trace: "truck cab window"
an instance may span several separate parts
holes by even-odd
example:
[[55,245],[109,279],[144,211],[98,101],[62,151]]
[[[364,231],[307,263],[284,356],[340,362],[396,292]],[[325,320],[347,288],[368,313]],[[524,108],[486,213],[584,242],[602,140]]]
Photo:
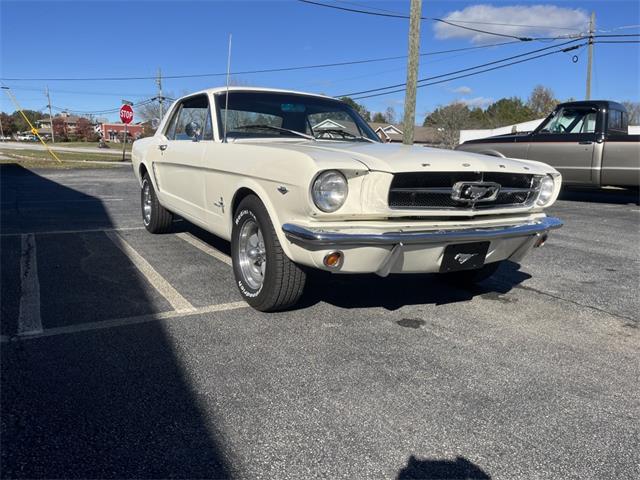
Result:
[[597,111],[589,108],[561,108],[543,127],[539,133],[565,134],[568,133],[595,133]]

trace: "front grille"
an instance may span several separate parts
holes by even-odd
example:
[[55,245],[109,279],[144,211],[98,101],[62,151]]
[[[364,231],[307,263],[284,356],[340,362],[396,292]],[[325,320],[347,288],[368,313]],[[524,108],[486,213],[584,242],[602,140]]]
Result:
[[[389,207],[393,209],[440,209],[471,210],[512,207],[524,207],[532,205],[537,197],[541,177],[530,174],[518,174],[498,172],[434,172],[430,173],[422,172],[411,172],[395,174],[389,192],[388,201]],[[501,188],[495,199],[490,201],[472,203],[459,201],[452,199],[453,187],[457,182],[487,182],[499,184]]]

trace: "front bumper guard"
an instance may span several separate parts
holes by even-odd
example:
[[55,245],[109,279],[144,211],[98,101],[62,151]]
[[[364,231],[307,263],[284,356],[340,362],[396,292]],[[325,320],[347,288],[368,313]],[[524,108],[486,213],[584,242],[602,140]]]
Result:
[[288,240],[303,247],[311,248],[316,247],[371,246],[409,245],[483,241],[488,240],[539,235],[560,227],[564,224],[560,219],[553,217],[544,217],[525,223],[503,226],[482,227],[455,229],[444,229],[424,231],[396,231],[384,233],[346,233],[334,231],[327,231],[321,228],[309,228],[287,223],[281,226]]

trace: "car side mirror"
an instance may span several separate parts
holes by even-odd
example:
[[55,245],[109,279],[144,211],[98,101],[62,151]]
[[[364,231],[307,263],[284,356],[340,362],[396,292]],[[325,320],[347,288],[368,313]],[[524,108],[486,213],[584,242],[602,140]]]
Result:
[[201,133],[201,128],[200,126],[196,121],[188,123],[185,127],[185,131],[186,135],[194,140],[192,141],[198,141]]

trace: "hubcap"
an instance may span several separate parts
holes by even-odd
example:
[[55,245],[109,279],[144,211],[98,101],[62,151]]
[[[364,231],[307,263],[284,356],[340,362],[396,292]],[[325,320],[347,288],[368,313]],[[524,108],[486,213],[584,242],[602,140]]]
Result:
[[259,290],[263,284],[266,267],[266,252],[262,233],[257,222],[252,219],[247,219],[241,227],[238,244],[239,264],[243,279],[249,287],[255,290]]
[[150,186],[148,181],[144,181],[142,189],[142,200],[143,220],[145,225],[149,225],[151,220],[152,204],[152,200]]

